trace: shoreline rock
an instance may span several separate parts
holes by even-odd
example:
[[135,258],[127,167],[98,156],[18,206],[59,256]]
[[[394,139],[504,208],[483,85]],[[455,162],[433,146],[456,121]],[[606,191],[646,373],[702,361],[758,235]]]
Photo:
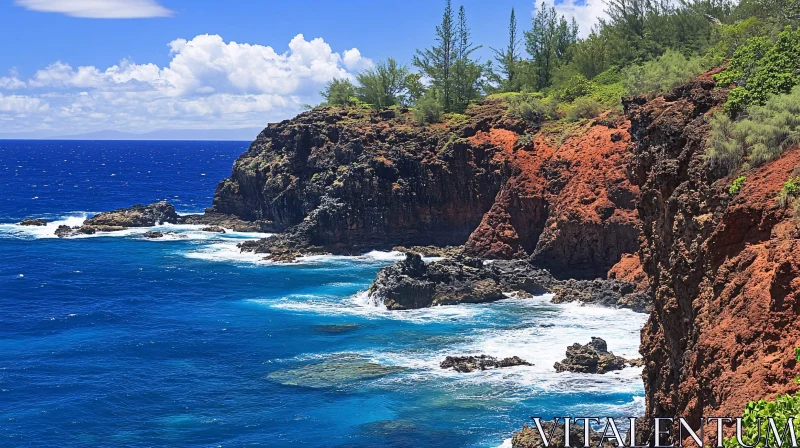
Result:
[[226,230],[223,228],[219,226],[208,226],[210,227],[205,227],[200,230],[204,232],[225,234]]
[[382,302],[390,310],[414,309],[440,305],[449,305],[461,303],[480,303],[496,301],[505,298],[504,292],[521,291],[534,295],[546,293],[552,278],[547,271],[536,269],[524,260],[500,260],[486,264],[480,259],[460,255],[426,264],[418,254],[406,253],[405,259],[380,270],[369,290],[369,294]]
[[29,219],[25,219],[19,223],[19,225],[24,226],[45,226],[47,225],[47,221],[43,219],[39,218],[27,218]]
[[506,298],[506,294],[516,292],[527,296],[554,293],[553,303],[579,302],[585,304],[595,304],[619,308],[627,308],[637,312],[647,312],[651,302],[649,295],[637,292],[635,284],[618,280],[556,280],[546,269],[537,269],[527,260],[497,260],[487,261],[462,255],[431,262],[426,264],[418,254],[408,252],[403,260],[381,269],[367,292],[373,300],[380,301],[390,310],[414,309],[440,305],[492,302]]
[[516,356],[499,359],[491,356],[483,355],[477,356],[447,356],[440,364],[441,369],[452,369],[457,372],[462,373],[467,373],[479,370],[481,371],[489,369],[517,366],[531,366],[534,365]]
[[583,345],[576,343],[568,347],[566,353],[566,358],[561,361],[554,364],[554,367],[557,372],[571,372],[580,373],[603,374],[611,371],[623,369],[629,362],[624,358],[615,355],[607,350],[607,345],[606,341],[600,338],[592,337],[590,343]]

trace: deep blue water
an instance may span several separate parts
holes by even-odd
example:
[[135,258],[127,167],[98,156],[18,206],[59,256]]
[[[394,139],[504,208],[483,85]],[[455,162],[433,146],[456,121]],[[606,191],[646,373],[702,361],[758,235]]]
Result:
[[[599,376],[554,373],[551,365],[562,357],[567,345],[600,335],[617,355],[635,356],[644,315],[600,308],[550,304],[545,297],[394,313],[371,305],[363,293],[379,268],[397,259],[397,254],[372,253],[359,257],[313,257],[295,265],[273,265],[237,252],[235,242],[260,235],[233,233],[208,235],[191,226],[171,227],[178,235],[162,242],[142,239],[138,230],[82,238],[58,239],[51,234],[59,223],[77,223],[93,212],[162,200],[171,201],[180,212],[198,212],[210,205],[216,182],[229,174],[234,159],[248,147],[244,142],[106,142],[0,141],[0,398],[0,444],[7,446],[143,446],[498,447],[532,415],[635,415],[643,411],[642,388],[637,369]],[[467,374],[442,371],[437,364],[447,355],[480,353],[498,356],[520,355],[536,365]],[[13,225],[27,217],[44,217],[55,221],[42,229]]]

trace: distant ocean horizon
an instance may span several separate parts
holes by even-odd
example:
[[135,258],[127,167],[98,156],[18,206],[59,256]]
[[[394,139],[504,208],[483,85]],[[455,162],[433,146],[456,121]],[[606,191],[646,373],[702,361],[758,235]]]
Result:
[[[631,368],[602,375],[556,373],[552,364],[562,359],[567,346],[601,336],[616,355],[638,358],[639,331],[648,316],[626,310],[551,303],[549,294],[525,300],[513,297],[491,304],[449,306],[409,311],[389,311],[368,301],[365,292],[380,268],[400,259],[402,253],[370,252],[357,257],[313,256],[288,265],[266,262],[257,255],[240,253],[236,244],[265,234],[234,232],[211,234],[189,225],[162,226],[175,233],[154,241],[141,237],[146,228],[60,239],[53,234],[58,224],[76,225],[97,212],[159,201],[170,201],[180,213],[198,213],[211,205],[216,184],[230,173],[234,160],[249,147],[250,141],[128,141],[0,140],[0,299],[0,440],[7,446],[277,446],[374,447],[378,446],[473,447],[510,446],[510,436],[533,416],[640,416],[645,411],[641,369]],[[438,368],[445,355],[519,356],[534,364],[465,374]],[[42,216],[50,222],[44,227],[19,226],[19,220]]]

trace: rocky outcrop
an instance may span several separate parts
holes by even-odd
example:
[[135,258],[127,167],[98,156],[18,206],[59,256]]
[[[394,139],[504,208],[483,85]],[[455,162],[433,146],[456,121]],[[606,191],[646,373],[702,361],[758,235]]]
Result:
[[[533,140],[532,148],[512,153],[513,176],[504,185],[492,207],[465,245],[465,252],[470,255],[492,258],[520,258],[530,256],[537,266],[549,268],[560,278],[602,278],[624,253],[637,250],[638,220],[634,204],[639,190],[628,181],[626,168],[632,157],[628,132],[629,123],[622,119],[599,119],[568,131],[552,130],[547,126],[564,127],[563,123],[546,125]],[[472,140],[493,142],[496,146],[511,140],[500,129],[478,134]],[[559,138],[552,138],[553,133],[560,134]]]
[[45,226],[47,225],[47,221],[43,219],[39,218],[30,218],[24,220],[19,223],[19,225],[24,226]]
[[623,254],[620,260],[607,272],[607,278],[611,280],[618,280],[630,283],[635,284],[637,292],[644,293],[649,291],[649,278],[643,269],[639,255],[637,254]]
[[407,253],[405,260],[380,270],[368,292],[372,300],[381,302],[389,309],[396,310],[421,308],[440,305],[450,305],[462,303],[479,303],[495,301],[505,298],[505,292],[520,291],[530,294],[544,294],[553,280],[547,271],[537,269],[525,260],[501,260],[491,263],[485,263],[480,259],[463,256],[459,256],[426,264],[421,258],[419,254]]
[[578,342],[568,347],[566,353],[566,358],[560,362],[555,362],[554,367],[557,372],[567,372],[601,374],[611,371],[623,369],[628,361],[624,358],[615,355],[607,350],[607,345],[606,341],[600,338],[592,337],[591,342],[582,346]]
[[654,309],[642,332],[641,352],[643,356],[647,417],[679,415],[696,422],[701,416],[740,416],[747,402],[798,390],[792,380],[798,373],[793,351],[800,343],[800,230],[791,210],[778,206],[775,199],[783,184],[800,164],[800,149],[790,149],[780,158],[746,174],[746,184],[734,198],[727,191],[732,179],[711,168],[704,157],[708,114],[725,100],[726,90],[714,89],[714,82],[703,78],[650,101],[638,97],[624,104],[632,123],[631,132],[637,144],[631,170],[632,180],[642,188],[637,207],[643,223],[643,245],[639,255],[654,295]]
[[174,206],[165,202],[159,202],[148,205],[135,205],[128,208],[118,209],[113,211],[100,213],[86,220],[83,224],[84,227],[93,227],[97,228],[108,227],[120,227],[124,228],[137,227],[149,227],[166,223],[175,224],[179,222],[179,217],[175,211]]
[[441,125],[421,126],[414,121],[410,112],[404,109],[377,111],[361,108],[319,108],[283,122],[269,125],[235,163],[231,177],[219,183],[210,211],[235,215],[250,221],[269,220],[281,233],[293,235],[282,240],[277,237],[263,242],[266,248],[244,247],[259,253],[270,253],[290,245],[299,250],[307,246],[318,246],[331,253],[355,254],[374,249],[388,249],[397,245],[462,245],[490,206],[511,169],[503,149],[489,144],[474,144],[467,139],[477,132],[499,127],[518,133],[535,132],[538,125],[508,117],[504,101],[489,101],[470,110],[465,118]]
[[[556,447],[560,448],[565,446],[565,430],[562,418],[554,429],[554,421],[541,421],[542,430],[548,438],[549,444],[545,444],[536,426],[532,425],[524,425],[521,431],[515,433],[512,438],[511,444],[512,448],[541,448]],[[620,436],[624,439],[620,444],[614,439],[610,439],[603,440],[603,433],[590,428],[588,445],[584,442],[585,436],[584,426],[573,421],[569,427],[569,442],[567,446],[577,448],[582,448],[587,445],[592,447],[613,448],[620,446],[630,446],[628,433]]]
[[71,228],[63,225],[58,227],[55,234],[60,237],[67,237],[82,234],[93,234],[97,232],[110,232],[123,230],[133,227],[151,227],[156,225],[168,223],[173,224],[180,222],[180,218],[175,211],[174,206],[165,202],[160,202],[148,205],[135,205],[131,207],[100,213],[84,221],[82,225]]
[[528,295],[538,295],[550,292],[554,294],[553,303],[577,302],[615,307],[628,308],[638,312],[649,310],[651,302],[647,294],[637,292],[635,284],[618,280],[557,280],[546,270],[537,268],[528,260],[500,260],[488,261],[461,255],[425,264],[419,254],[407,253],[404,260],[380,270],[369,290],[372,301],[381,302],[390,310],[411,309],[442,305],[489,302],[506,298],[507,293],[519,292]]
[[399,246],[393,247],[392,251],[402,252],[406,253],[409,252],[418,254],[423,257],[454,257],[463,254],[463,246],[445,246],[443,247],[430,245],[432,246],[410,246],[412,247]]
[[489,369],[517,366],[531,366],[532,364],[516,356],[499,359],[491,356],[483,355],[477,356],[447,356],[440,364],[440,368],[445,369],[452,369],[457,372],[463,373],[467,373],[479,370],[481,371]]
[[652,301],[648,292],[641,292],[637,283],[613,279],[578,280],[570,279],[554,283],[550,289],[554,296],[551,301],[555,303],[563,303],[576,302],[584,304],[592,304],[618,308],[627,308],[637,312],[650,312],[652,308]]
[[463,117],[455,117],[443,124],[419,126],[405,109],[375,111],[359,108],[319,108],[283,122],[269,125],[235,164],[231,177],[219,183],[210,212],[230,214],[252,222],[268,222],[279,234],[241,248],[286,262],[306,253],[356,254],[371,250],[387,250],[395,246],[465,245],[466,254],[484,258],[510,259],[532,257],[537,265],[551,268],[562,277],[601,278],[622,254],[636,251],[637,223],[634,201],[639,191],[627,181],[624,167],[630,157],[627,121],[606,118],[561,129],[540,129],[540,124],[511,117],[503,100],[494,99],[472,106]]
[[250,221],[245,220],[233,215],[212,212],[208,212],[201,214],[184,215],[180,217],[180,222],[184,224],[203,225],[228,229],[239,232],[275,232],[275,226],[271,222],[262,220]]
[[205,227],[201,229],[201,231],[206,232],[214,233],[218,233],[222,234],[226,233],[225,229],[219,226],[208,226],[210,227]]

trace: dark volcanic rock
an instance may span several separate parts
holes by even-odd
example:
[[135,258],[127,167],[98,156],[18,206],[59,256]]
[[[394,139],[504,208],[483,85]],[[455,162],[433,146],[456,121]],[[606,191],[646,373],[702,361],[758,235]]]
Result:
[[552,300],[553,303],[579,302],[585,304],[593,304],[621,308],[628,308],[637,312],[649,312],[652,308],[652,300],[649,294],[637,291],[637,283],[615,280],[605,280],[601,279],[589,280],[575,280],[571,279],[562,281],[551,288],[555,294]]
[[161,238],[165,236],[165,232],[155,231],[149,231],[142,234],[143,237],[146,238],[152,239]]
[[[525,424],[521,431],[514,433],[511,444],[512,448],[546,448],[539,432],[535,425],[531,425]],[[564,441],[564,429],[563,420],[559,420],[560,424],[553,429],[554,424],[553,421],[541,421],[542,430],[549,438],[549,447],[553,448],[555,447],[560,448],[565,446]],[[584,441],[585,436],[584,431],[584,427],[573,422],[570,427],[569,447],[582,448],[586,445]],[[589,446],[593,447],[614,448],[618,446],[615,439],[603,441],[601,432],[590,430],[589,437]],[[629,438],[627,434],[622,437],[626,440],[623,442],[624,446],[631,446],[627,442]]]
[[[679,415],[693,422],[704,416],[741,415],[748,402],[797,392],[797,363],[793,354],[800,338],[800,223],[792,212],[798,200],[784,208],[775,200],[788,178],[795,176],[800,162],[800,147],[788,147],[779,158],[749,170],[727,174],[707,161],[708,115],[724,103],[727,94],[706,76],[649,101],[641,97],[624,102],[637,142],[631,175],[642,191],[637,207],[644,223],[640,258],[654,294],[654,309],[643,329],[641,349],[644,360],[645,418]],[[747,183],[733,198],[727,190],[735,178],[746,174]],[[711,424],[705,430],[715,430]]]
[[619,370],[625,367],[626,361],[624,358],[617,356],[607,350],[607,344],[603,339],[592,337],[591,343],[581,346],[578,342],[567,348],[566,354],[566,358],[560,362],[556,362],[554,366],[557,372],[562,372],[567,371],[579,373],[594,373],[601,374],[615,370]]
[[172,205],[165,202],[160,202],[148,205],[135,205],[131,207],[97,214],[83,223],[83,227],[93,227],[99,231],[111,231],[103,229],[138,227],[149,227],[166,223],[176,224],[180,219]]
[[418,254],[424,257],[454,257],[463,253],[463,246],[446,246],[442,247],[436,246],[413,246],[409,247],[401,246],[392,247],[392,251],[404,252],[405,253],[409,252]]
[[70,226],[64,225],[59,225],[54,234],[60,238],[68,237],[72,235],[74,231],[73,230]]
[[550,292],[555,293],[553,303],[577,302],[631,309],[641,313],[650,308],[650,295],[637,292],[635,284],[616,280],[569,280],[563,281],[554,279],[547,270],[535,268],[528,260],[496,260],[488,262],[462,255],[444,259],[426,264],[418,254],[407,253],[404,260],[380,270],[368,292],[374,300],[382,302],[390,309],[410,309],[449,304],[490,302],[506,298],[503,293],[522,292],[528,295],[538,295]]
[[239,232],[274,232],[276,229],[272,222],[262,220],[252,221],[248,221],[232,215],[212,212],[207,212],[203,214],[184,215],[180,217],[180,222],[184,224],[189,224],[206,225],[212,227],[218,227],[230,229]]
[[[269,255],[270,259],[288,261],[307,253],[359,254],[371,250],[388,250],[395,246],[456,246],[465,244],[466,253],[476,257],[506,259],[533,257],[535,266],[550,268],[560,278],[592,278],[604,276],[622,255],[637,250],[638,222],[634,202],[639,190],[628,181],[625,168],[631,156],[626,121],[609,119],[583,123],[562,140],[557,129],[540,131],[540,120],[524,121],[509,115],[507,102],[492,98],[470,107],[462,119],[430,126],[419,126],[408,111],[373,111],[362,108],[318,108],[283,122],[269,125],[235,163],[230,177],[219,183],[209,212],[233,215],[249,221],[267,222],[282,235],[247,244],[241,249]],[[520,146],[518,142],[521,135],[536,136],[532,144]]]
[[45,226],[47,223],[47,221],[43,219],[39,218],[29,218],[31,219],[26,219],[20,222],[19,225],[26,226]]
[[504,298],[504,292],[522,291],[531,294],[544,294],[552,279],[546,271],[536,269],[525,260],[501,260],[486,264],[480,259],[463,256],[458,256],[426,264],[418,254],[407,253],[405,260],[382,269],[378,274],[369,291],[370,296],[382,302],[391,310],[412,309],[440,305],[489,302]]
[[219,226],[208,226],[210,227],[205,227],[200,230],[204,232],[219,233],[223,234],[226,233],[225,229]]
[[[270,124],[235,163],[231,177],[218,184],[211,211],[239,216],[244,220],[269,220],[286,238],[266,240],[264,249],[253,249],[258,253],[305,251],[297,242],[340,254],[359,254],[373,249],[387,250],[395,246],[462,245],[489,208],[510,170],[504,147],[468,140],[472,135],[494,128],[512,129],[516,132],[535,132],[538,125],[509,117],[504,101],[488,101],[469,109],[466,120],[434,126],[419,126],[409,112],[383,113],[362,108],[318,108],[281,123]],[[291,246],[280,251],[280,243]]]
[[499,368],[523,365],[530,366],[532,364],[516,356],[499,359],[485,355],[477,356],[448,356],[440,364],[440,368],[445,369],[451,368],[457,372],[466,373],[478,370],[485,370],[493,368]]

